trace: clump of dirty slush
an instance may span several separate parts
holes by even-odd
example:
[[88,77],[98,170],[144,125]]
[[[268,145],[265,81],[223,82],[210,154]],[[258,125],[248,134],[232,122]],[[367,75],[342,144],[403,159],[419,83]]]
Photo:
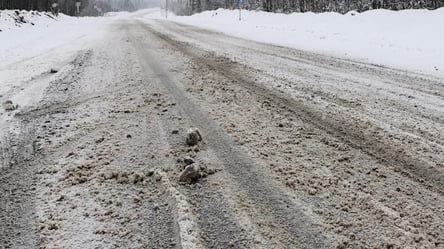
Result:
[[[196,163],[195,163],[194,159],[188,156],[184,158],[184,161],[186,165],[185,169],[182,171],[179,177],[179,182],[186,183],[190,183],[194,182],[201,177],[200,166]],[[186,137],[186,144],[189,146],[193,146],[198,145],[198,143],[202,141],[202,137],[198,129],[197,128],[193,128],[188,130]]]
[[200,168],[198,164],[197,163],[193,163],[193,164],[187,166],[181,173],[179,177],[179,182],[186,183],[191,183],[196,181],[201,177]]
[[198,143],[202,141],[202,138],[200,133],[198,129],[196,128],[190,128],[192,129],[188,130],[186,138],[186,144],[190,146],[194,146],[198,144]]
[[10,100],[6,100],[2,105],[5,111],[12,111],[16,109],[17,109],[18,106],[13,104],[14,103]]

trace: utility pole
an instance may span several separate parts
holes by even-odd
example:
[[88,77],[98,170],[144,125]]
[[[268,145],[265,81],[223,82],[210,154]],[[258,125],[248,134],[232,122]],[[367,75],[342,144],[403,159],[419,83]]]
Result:
[[169,0],[166,0],[165,11],[165,16],[167,20],[168,17],[168,10]]
[[58,11],[59,13],[58,8],[58,3],[53,3],[51,6],[51,11],[53,15],[58,16]]
[[80,14],[80,7],[81,3],[82,2],[78,1],[76,3],[76,12],[78,18]]
[[243,20],[242,19],[241,10],[241,5],[243,2],[243,0],[237,0],[238,5],[239,9],[239,21]]

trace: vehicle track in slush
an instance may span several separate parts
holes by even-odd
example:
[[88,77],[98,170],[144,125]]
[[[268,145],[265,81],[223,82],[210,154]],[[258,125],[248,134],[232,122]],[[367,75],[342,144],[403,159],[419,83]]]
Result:
[[[295,56],[299,55],[309,61],[311,54],[284,48],[254,43],[205,30],[163,21],[151,21],[141,25],[145,31],[136,40],[157,38],[160,44],[152,58],[162,58],[171,68],[161,75],[173,75],[193,100],[200,105],[219,126],[224,128],[251,160],[257,160],[260,169],[265,171],[264,176],[277,179],[288,187],[287,191],[308,209],[314,211],[313,219],[323,223],[325,237],[333,238],[335,246],[367,247],[419,245],[440,246],[442,213],[443,148],[440,141],[434,139],[443,128],[436,113],[443,113],[439,95],[429,95],[431,106],[426,99],[416,102],[426,110],[422,113],[405,105],[408,96],[402,97],[398,103],[405,111],[405,125],[399,126],[400,119],[387,120],[396,113],[397,109],[377,109],[397,100],[385,97],[381,107],[376,94],[374,104],[364,96],[363,107],[343,92],[330,93],[330,88],[318,89],[309,74],[304,76],[308,87],[298,88],[299,81],[294,82],[290,80],[294,74],[286,68],[301,67],[304,71],[304,63],[283,65],[283,72],[269,72],[258,65],[262,54],[267,58],[268,51],[275,51],[274,60],[278,61],[281,52],[284,59],[289,55]],[[314,55],[308,66],[308,70],[318,63],[322,66],[315,73],[323,77],[323,65],[328,68],[327,72],[343,77],[353,83],[357,73],[363,71],[367,75],[361,83],[368,89],[382,84],[410,89],[417,80],[430,85],[412,98],[433,93],[435,88],[440,88],[441,79],[404,71],[318,55]],[[240,57],[246,53],[235,44],[239,43],[251,49],[246,49],[250,57],[259,59],[247,62]],[[423,122],[421,128],[409,123],[412,117]],[[349,88],[359,94],[362,89]],[[257,218],[250,211],[250,220]],[[421,210],[429,210],[420,215]],[[260,230],[267,230],[264,225]]]
[[[215,155],[238,187],[246,193],[246,202],[250,201],[253,208],[258,210],[258,216],[254,218],[256,222],[272,223],[276,230],[272,237],[286,247],[290,247],[298,244],[302,247],[311,248],[326,248],[331,247],[331,243],[321,231],[320,227],[312,217],[308,216],[303,208],[295,202],[282,185],[272,179],[262,170],[262,166],[252,158],[243,153],[241,149],[236,146],[232,138],[211,119],[208,114],[189,98],[187,93],[171,75],[154,53],[150,52],[156,48],[143,41],[141,35],[148,35],[140,32],[146,30],[141,26],[132,24],[129,28],[130,40],[134,43],[142,68],[148,71],[154,72],[161,82],[162,86],[166,88],[191,123],[199,128],[209,149],[213,151]],[[217,244],[217,234],[224,233],[224,224],[216,224],[224,219],[211,219],[212,226],[201,230],[214,238],[209,244],[217,248],[227,243],[223,239]],[[198,216],[203,219],[209,218],[218,213],[217,204],[213,204],[208,207],[203,203],[203,213]],[[230,237],[236,238],[235,231],[231,231]],[[236,215],[232,213],[227,215]]]

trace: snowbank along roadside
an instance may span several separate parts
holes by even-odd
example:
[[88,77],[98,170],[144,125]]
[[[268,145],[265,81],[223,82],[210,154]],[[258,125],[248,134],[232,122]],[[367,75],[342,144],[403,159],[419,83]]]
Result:
[[61,14],[57,17],[48,12],[31,11],[19,10],[0,10],[0,32],[8,31],[28,26],[41,25],[49,25],[54,22],[66,17],[65,15]]

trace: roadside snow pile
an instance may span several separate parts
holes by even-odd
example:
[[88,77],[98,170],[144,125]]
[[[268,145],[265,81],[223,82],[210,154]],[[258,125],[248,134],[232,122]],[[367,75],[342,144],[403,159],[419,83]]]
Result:
[[44,12],[33,11],[15,10],[0,10],[0,32],[2,32],[13,29],[18,28],[29,25],[30,26],[52,23],[51,22],[57,21],[58,17],[56,17],[50,13]]
[[[401,11],[373,10],[362,13],[350,12],[344,15],[332,12],[319,14],[309,13],[277,14],[242,10],[242,21],[239,21],[239,11],[220,9],[216,11],[208,11],[188,17],[182,17],[170,15],[170,20],[223,32],[232,35],[252,40],[302,49],[327,53],[337,56],[344,56],[411,70],[422,70],[440,74],[444,74],[444,33],[441,26],[444,22],[444,7],[436,10],[407,10]],[[159,14],[157,18],[161,18]]]

